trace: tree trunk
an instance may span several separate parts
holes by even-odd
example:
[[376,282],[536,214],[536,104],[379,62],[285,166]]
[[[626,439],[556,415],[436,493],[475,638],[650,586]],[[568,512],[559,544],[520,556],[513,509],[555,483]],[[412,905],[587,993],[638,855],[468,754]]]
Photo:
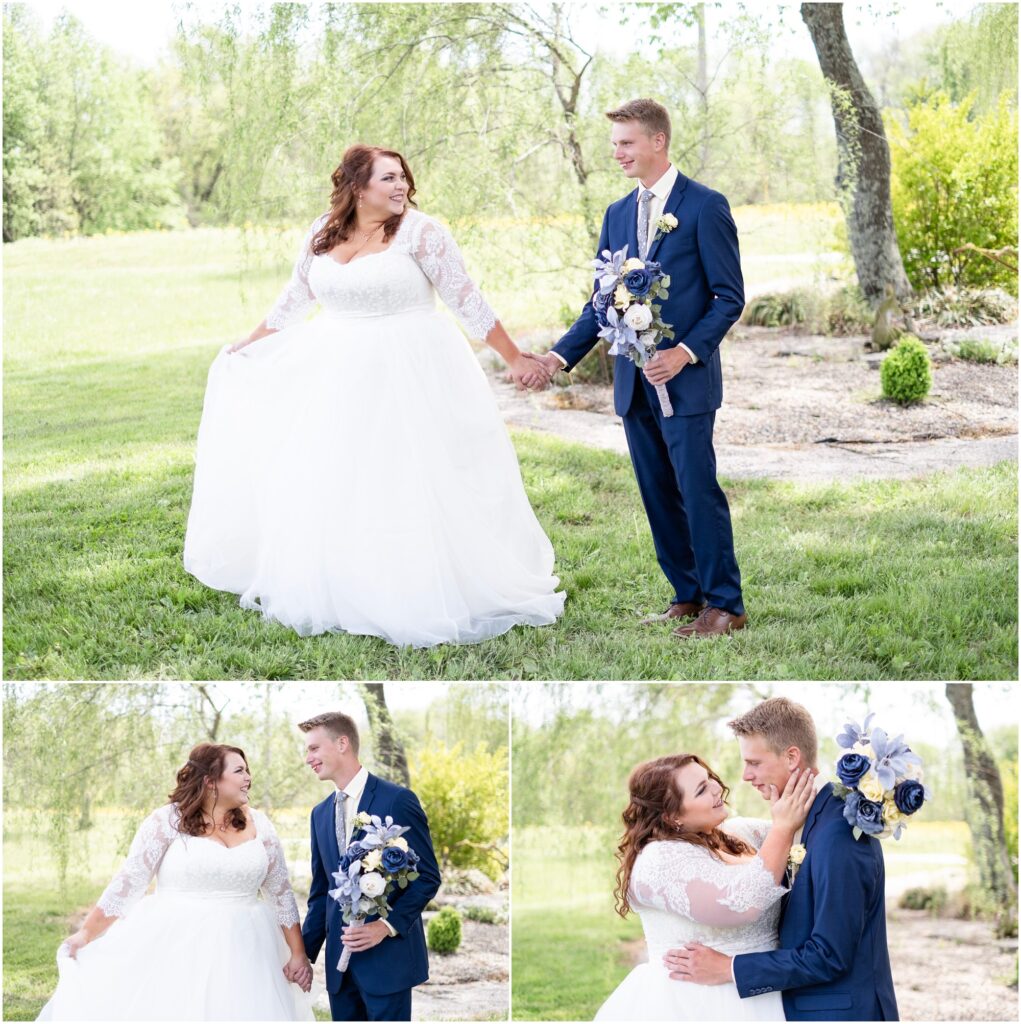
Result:
[[1017,904],[1017,885],[1008,856],[1003,822],[1004,802],[1002,783],[994,758],[979,726],[973,705],[972,684],[947,682],[945,692],[953,711],[963,751],[965,772],[968,784],[966,811],[982,888],[988,895],[1001,921],[1013,918]]
[[386,700],[383,683],[362,683],[361,690],[369,720],[370,730],[373,736],[377,764],[382,773],[390,780],[406,787],[410,785],[409,771],[405,751],[392,719]]
[[879,110],[860,73],[846,35],[840,3],[803,3],[800,9],[802,18],[810,32],[822,72],[829,86],[838,147],[837,186],[845,216],[850,244],[860,286],[866,298],[875,306],[882,300],[888,283],[904,304],[909,302],[913,293],[905,272],[894,229],[890,192],[890,153]]

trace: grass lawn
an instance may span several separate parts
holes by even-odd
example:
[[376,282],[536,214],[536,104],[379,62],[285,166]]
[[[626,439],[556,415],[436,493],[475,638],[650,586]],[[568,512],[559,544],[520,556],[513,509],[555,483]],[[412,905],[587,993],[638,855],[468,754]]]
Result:
[[[635,914],[621,920],[613,908],[616,862],[613,853],[618,837],[615,831],[590,827],[576,830],[554,826],[547,828],[518,828],[513,833],[512,935],[513,939],[512,1014],[514,1020],[591,1020],[601,1004],[633,967],[635,953],[642,951],[642,928]],[[964,822],[915,822],[901,844],[883,843],[888,878],[917,869],[910,859],[921,854],[969,855],[970,835]]]
[[5,677],[13,679],[251,678],[838,679],[885,678],[1014,678],[1017,673],[1016,465],[912,481],[807,487],[760,481],[727,483],[752,627],[730,640],[684,645],[636,625],[640,615],[663,607],[670,594],[659,571],[629,463],[623,457],[527,433],[513,435],[529,496],[554,545],[568,601],[563,621],[544,630],[518,630],[478,646],[399,651],[378,639],[337,635],[303,638],[239,609],[234,596],[208,590],[183,572],[181,556],[191,483],[193,450],[208,365],[220,344],[242,334],[261,318],[287,273],[279,259],[292,240],[207,229],[178,235],[154,233],[63,241],[27,240],[5,248]]

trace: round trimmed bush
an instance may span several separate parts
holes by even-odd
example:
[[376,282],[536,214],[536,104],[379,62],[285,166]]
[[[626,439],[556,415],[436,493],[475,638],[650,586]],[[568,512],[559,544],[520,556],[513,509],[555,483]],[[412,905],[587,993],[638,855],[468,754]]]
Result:
[[921,401],[929,392],[932,383],[931,360],[926,346],[916,336],[908,334],[903,336],[896,346],[884,359],[881,365],[881,381],[882,391],[885,396],[903,405]]
[[461,943],[462,937],[462,925],[460,913],[454,907],[444,907],[437,915],[430,920],[427,930],[427,945],[431,951],[441,954],[449,954],[457,950]]

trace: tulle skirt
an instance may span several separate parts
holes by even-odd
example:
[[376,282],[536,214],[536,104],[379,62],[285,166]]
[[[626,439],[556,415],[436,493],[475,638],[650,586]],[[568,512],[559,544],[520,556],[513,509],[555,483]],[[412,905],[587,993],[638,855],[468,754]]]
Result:
[[238,353],[219,352],[210,370],[197,450],[195,481],[185,547],[185,568],[209,587],[240,594],[240,604],[305,635],[336,631],[379,636],[394,644],[426,647],[445,642],[475,643],[518,626],[552,624],[563,610],[564,594],[556,592],[553,549],[528,503],[515,454],[485,375],[464,337],[437,310],[423,309],[382,316],[322,315],[254,343]]
[[132,1021],[313,1020],[310,997],[285,979],[281,969],[290,957],[272,909],[257,899],[192,898],[169,894],[146,896],[126,917],[115,922],[105,934],[80,950],[76,960],[58,952],[59,985],[38,1019]]
[[645,963],[633,969],[600,1008],[594,1019],[600,1021],[784,1021],[785,1017],[781,993],[773,992],[742,999],[733,983],[720,985],[700,985],[671,979],[664,966]]

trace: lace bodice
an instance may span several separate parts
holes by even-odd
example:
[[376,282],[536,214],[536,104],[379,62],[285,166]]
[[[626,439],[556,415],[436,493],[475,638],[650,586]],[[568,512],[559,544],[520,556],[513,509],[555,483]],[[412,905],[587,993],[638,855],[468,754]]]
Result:
[[471,337],[484,339],[496,322],[495,314],[469,277],[453,237],[438,221],[416,210],[408,209],[387,250],[359,257],[344,265],[326,254],[313,256],[310,242],[328,218],[325,213],[315,221],[307,233],[289,281],[266,319],[267,327],[281,329],[303,320],[318,301],[329,315],[372,316],[433,309],[437,292]]
[[106,916],[123,918],[144,895],[155,875],[158,894],[181,894],[205,898],[256,897],[259,893],[274,906],[278,923],[285,927],[299,922],[296,903],[289,882],[283,848],[270,821],[261,811],[250,809],[256,828],[256,839],[229,849],[214,840],[183,835],[177,829],[178,812],[175,805],[168,804],[149,815],[136,833],[124,864],[104,891],[97,904]]
[[[728,954],[776,949],[781,898],[787,890],[777,885],[759,857],[740,864],[722,863],[704,848],[682,841],[653,841],[642,849],[635,861],[630,884],[630,902],[641,918],[652,965],[660,963],[663,952],[695,940]],[[730,819],[722,828],[759,849],[768,831],[768,823],[745,819]]]

